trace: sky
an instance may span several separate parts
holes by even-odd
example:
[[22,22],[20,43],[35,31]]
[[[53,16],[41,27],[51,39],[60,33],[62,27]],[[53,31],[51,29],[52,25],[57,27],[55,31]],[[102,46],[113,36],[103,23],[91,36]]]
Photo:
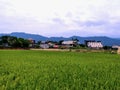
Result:
[[83,37],[90,36],[104,36],[120,38],[120,0],[0,0],[0,33],[22,32],[28,33],[37,34],[50,37],[53,36],[62,36],[66,37],[75,36],[85,36]]

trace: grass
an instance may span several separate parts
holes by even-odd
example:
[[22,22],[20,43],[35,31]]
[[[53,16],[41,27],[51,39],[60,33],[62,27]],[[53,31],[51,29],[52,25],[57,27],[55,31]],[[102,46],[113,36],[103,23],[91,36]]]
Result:
[[0,50],[0,90],[120,90],[120,55],[115,54],[103,53],[88,53],[68,52],[48,51],[44,51],[24,50]]

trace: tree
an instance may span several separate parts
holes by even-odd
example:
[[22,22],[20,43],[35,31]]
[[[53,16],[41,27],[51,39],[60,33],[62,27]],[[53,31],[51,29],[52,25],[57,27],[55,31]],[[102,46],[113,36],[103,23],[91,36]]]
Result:
[[17,48],[28,48],[29,46],[30,41],[29,43],[29,41],[22,38],[18,38],[13,36],[4,36],[0,37],[0,45],[4,47],[8,47]]
[[2,36],[1,39],[2,43],[8,43],[8,37],[10,36]]
[[26,40],[22,38],[18,38],[17,46],[19,42],[20,47],[23,48],[28,48],[30,43],[29,40]]
[[113,48],[110,46],[104,46],[103,49],[106,50],[111,50]]
[[38,41],[37,44],[41,44],[41,41]]
[[60,45],[62,45],[62,42],[65,40],[61,40],[57,43]]

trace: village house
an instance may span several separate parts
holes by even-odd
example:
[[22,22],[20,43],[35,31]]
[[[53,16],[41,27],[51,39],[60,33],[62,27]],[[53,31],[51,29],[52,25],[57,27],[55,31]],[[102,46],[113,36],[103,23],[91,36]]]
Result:
[[118,45],[114,45],[113,44],[112,49],[118,50],[118,49],[120,46]]
[[57,44],[53,45],[53,47],[54,49],[58,49],[59,47],[59,45],[55,45]]
[[40,48],[46,49],[50,48],[57,49],[59,48],[59,46],[56,42],[50,41],[41,41],[40,46]]
[[41,41],[40,46],[40,48],[44,49],[48,49],[49,47],[48,43],[45,41]]
[[51,49],[52,47],[53,49],[54,43],[50,42],[47,43]]
[[103,47],[102,43],[101,42],[101,41],[88,40],[86,41],[85,42],[85,43],[88,48],[97,49],[102,49]]
[[117,54],[120,54],[120,46],[118,45],[113,45],[112,48],[113,50],[117,50]]
[[34,40],[31,38],[29,38],[28,41],[30,42],[29,47],[32,48],[33,48],[35,44],[35,40]]
[[77,45],[77,41],[71,41],[73,40],[69,41],[63,41],[62,43],[62,47],[67,48],[73,47],[73,46]]

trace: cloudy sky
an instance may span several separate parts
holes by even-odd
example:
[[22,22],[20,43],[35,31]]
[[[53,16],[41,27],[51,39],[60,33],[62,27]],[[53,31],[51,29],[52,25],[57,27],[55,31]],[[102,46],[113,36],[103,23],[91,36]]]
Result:
[[0,33],[22,32],[37,34],[43,35],[46,36],[63,36],[67,37],[75,35],[80,36],[100,36],[119,37],[120,39],[120,0],[0,0]]

